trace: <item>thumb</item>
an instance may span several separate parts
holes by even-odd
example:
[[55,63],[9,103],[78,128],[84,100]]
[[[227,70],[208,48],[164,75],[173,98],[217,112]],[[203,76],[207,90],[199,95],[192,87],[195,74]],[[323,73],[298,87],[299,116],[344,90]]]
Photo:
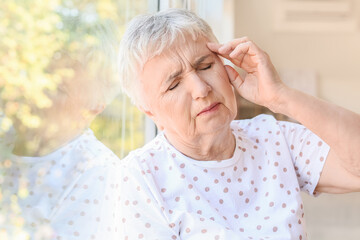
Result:
[[228,65],[225,65],[225,68],[230,82],[236,90],[236,91],[240,93],[240,89],[244,81],[236,70],[232,67]]

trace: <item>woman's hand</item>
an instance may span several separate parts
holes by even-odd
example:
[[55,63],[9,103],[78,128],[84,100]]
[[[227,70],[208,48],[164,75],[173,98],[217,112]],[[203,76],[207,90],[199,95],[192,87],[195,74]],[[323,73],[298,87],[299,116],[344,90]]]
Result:
[[242,78],[237,71],[230,66],[225,66],[231,83],[241,96],[252,102],[269,108],[274,111],[280,103],[278,102],[280,94],[288,88],[280,80],[279,76],[271,62],[269,56],[251,41],[246,37],[235,39],[225,44],[211,43],[206,44],[210,50],[229,60],[238,67],[246,71],[246,75]]

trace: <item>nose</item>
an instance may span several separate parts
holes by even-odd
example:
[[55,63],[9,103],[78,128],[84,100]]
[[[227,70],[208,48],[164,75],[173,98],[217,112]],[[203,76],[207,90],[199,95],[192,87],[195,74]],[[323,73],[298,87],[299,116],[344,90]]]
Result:
[[189,73],[189,76],[188,87],[193,99],[195,100],[206,97],[212,89],[210,85],[205,80],[200,77],[196,71]]

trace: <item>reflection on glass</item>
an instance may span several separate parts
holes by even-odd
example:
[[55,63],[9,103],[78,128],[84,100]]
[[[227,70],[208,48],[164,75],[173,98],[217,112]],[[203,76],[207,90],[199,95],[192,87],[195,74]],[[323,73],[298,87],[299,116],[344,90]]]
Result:
[[[26,222],[19,214],[24,210],[21,202],[31,194],[28,188],[29,182],[20,175],[17,182],[6,182],[10,170],[14,166],[11,158],[12,154],[23,156],[43,156],[53,152],[69,140],[73,134],[91,123],[91,128],[99,139],[121,158],[131,150],[143,144],[144,140],[143,132],[144,118],[130,103],[126,97],[119,95],[116,71],[117,46],[125,28],[126,22],[137,14],[147,12],[149,4],[147,0],[105,0],[101,1],[89,0],[80,1],[70,0],[61,0],[45,1],[39,0],[27,1],[7,0],[1,3],[0,15],[0,172],[0,239],[30,239],[25,229]],[[37,226],[37,239],[44,239],[51,233],[44,223],[43,227]],[[14,229],[10,232],[1,228],[6,223],[12,225]],[[40,171],[36,177],[41,178],[45,173]],[[103,110],[103,112],[93,121],[94,117]],[[15,173],[20,173],[22,169],[16,169]],[[105,106],[112,101],[111,105]]]

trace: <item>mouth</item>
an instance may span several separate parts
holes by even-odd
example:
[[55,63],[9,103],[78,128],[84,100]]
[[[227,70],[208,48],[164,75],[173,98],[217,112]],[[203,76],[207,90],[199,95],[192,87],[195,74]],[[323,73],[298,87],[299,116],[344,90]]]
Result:
[[197,115],[197,116],[212,112],[217,110],[217,109],[220,104],[219,102],[216,102],[205,108],[200,112]]

